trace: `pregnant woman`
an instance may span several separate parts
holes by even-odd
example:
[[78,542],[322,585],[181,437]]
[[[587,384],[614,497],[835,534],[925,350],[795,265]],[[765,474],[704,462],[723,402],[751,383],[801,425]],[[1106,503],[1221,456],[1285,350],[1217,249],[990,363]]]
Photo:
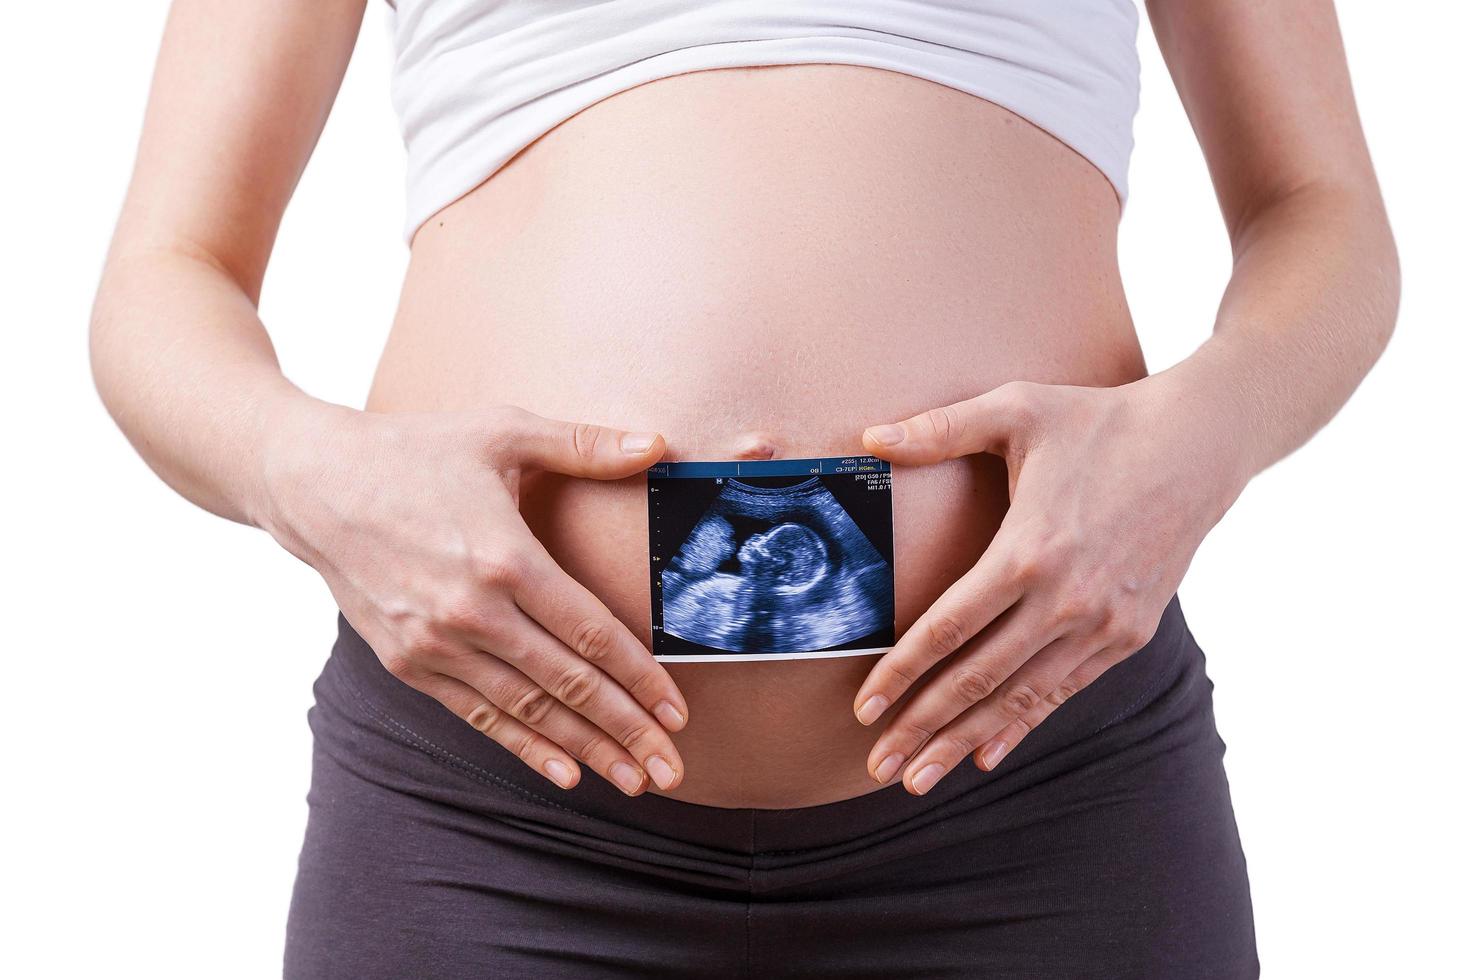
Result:
[[[340,637],[316,686],[311,812],[287,929],[285,968],[291,978],[710,976],[1250,977],[1258,972],[1250,902],[1203,662],[1174,595],[1195,550],[1252,476],[1302,443],[1342,405],[1389,339],[1399,290],[1396,255],[1354,106],[1331,1],[1152,0],[1146,7],[1210,167],[1235,261],[1210,338],[1181,363],[1147,377],[1120,283],[1115,251],[1137,95],[1136,12],[1128,0],[814,0],[397,0],[393,92],[408,151],[408,272],[393,329],[363,411],[319,401],[284,380],[255,308],[280,218],[328,113],[364,14],[364,0],[176,0],[165,35],[137,164],[96,302],[91,351],[99,390],[126,434],[167,483],[212,512],[260,527],[322,574],[341,608]],[[663,664],[652,659],[644,470],[659,461],[821,457],[864,452],[893,463],[895,635],[885,654],[769,662]]]

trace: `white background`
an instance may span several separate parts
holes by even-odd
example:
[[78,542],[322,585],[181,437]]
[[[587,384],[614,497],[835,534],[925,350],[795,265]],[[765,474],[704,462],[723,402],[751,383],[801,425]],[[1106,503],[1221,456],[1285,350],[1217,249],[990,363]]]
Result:
[[[136,459],[93,395],[84,347],[89,303],[127,177],[166,4],[159,1],[12,4],[6,11],[0,249],[0,414],[4,427],[0,595],[3,599],[3,859],[0,874],[0,974],[12,977],[265,977],[279,974],[283,926],[306,812],[310,687],[334,637],[334,609],[323,585],[261,533],[218,520],[176,498]],[[1217,685],[1217,714],[1251,876],[1264,977],[1468,977],[1468,704],[1469,478],[1469,193],[1469,16],[1464,5],[1347,0],[1340,9],[1361,108],[1400,244],[1405,284],[1400,328],[1386,356],[1342,415],[1309,446],[1258,479],[1200,552],[1181,594]],[[360,404],[389,324],[407,254],[400,240],[402,152],[387,97],[388,48],[381,9],[374,8],[326,133],[286,219],[262,305],[288,374],[318,396]],[[1129,297],[1153,370],[1184,356],[1207,335],[1229,264],[1224,235],[1195,141],[1143,21],[1143,99],[1121,248]]]

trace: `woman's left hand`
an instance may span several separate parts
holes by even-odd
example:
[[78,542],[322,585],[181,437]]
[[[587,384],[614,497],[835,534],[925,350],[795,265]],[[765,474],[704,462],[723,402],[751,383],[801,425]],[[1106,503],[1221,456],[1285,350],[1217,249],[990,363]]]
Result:
[[899,771],[909,792],[922,795],[969,754],[982,769],[992,770],[1013,747],[1065,700],[1150,641],[1199,544],[1247,482],[1231,444],[1240,441],[1211,412],[1176,390],[1169,372],[1113,389],[1012,382],[969,400],[864,431],[865,449],[898,465],[917,466],[980,452],[996,453],[1007,462],[1011,503],[1005,519],[978,563],[942,595],[876,664],[861,686],[853,706],[860,723],[871,724],[932,668],[937,667],[890,721],[869,756],[867,767],[877,782],[888,783]]

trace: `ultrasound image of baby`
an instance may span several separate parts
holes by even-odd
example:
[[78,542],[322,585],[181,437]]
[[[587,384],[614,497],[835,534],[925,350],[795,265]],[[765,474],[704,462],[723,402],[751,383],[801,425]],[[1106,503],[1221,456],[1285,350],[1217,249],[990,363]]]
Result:
[[661,574],[665,633],[693,642],[737,653],[784,653],[818,651],[840,646],[890,626],[893,622],[893,579],[888,564],[818,477],[791,486],[767,487],[730,478]]

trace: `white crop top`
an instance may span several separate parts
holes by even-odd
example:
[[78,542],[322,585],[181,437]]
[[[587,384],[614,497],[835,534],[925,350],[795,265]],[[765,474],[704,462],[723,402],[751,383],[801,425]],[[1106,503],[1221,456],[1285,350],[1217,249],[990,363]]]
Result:
[[657,78],[717,67],[828,63],[878,67],[930,80],[1003,106],[1054,135],[1102,170],[1124,203],[1139,82],[1136,36],[1139,18],[1132,0],[396,0],[389,0],[394,59],[391,93],[408,153],[406,239],[435,212],[472,190],[521,150],[561,122],[606,97]]

